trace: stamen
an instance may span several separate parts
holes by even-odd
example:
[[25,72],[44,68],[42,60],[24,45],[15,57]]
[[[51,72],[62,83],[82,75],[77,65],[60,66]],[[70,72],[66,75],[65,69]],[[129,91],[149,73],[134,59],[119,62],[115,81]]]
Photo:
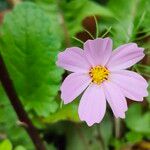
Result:
[[96,84],[101,84],[103,81],[108,80],[109,70],[105,67],[99,65],[99,66],[92,67],[89,72],[90,77],[92,78],[92,82]]

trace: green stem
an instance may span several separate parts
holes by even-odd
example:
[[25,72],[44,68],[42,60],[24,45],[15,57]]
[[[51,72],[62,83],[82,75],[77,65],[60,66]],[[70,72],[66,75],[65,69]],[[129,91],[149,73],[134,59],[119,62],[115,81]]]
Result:
[[79,39],[75,37],[71,37],[82,44],[84,44],[84,42]]
[[94,18],[96,26],[96,38],[98,38],[99,34],[98,22],[96,16],[94,16]]
[[120,132],[121,124],[121,120],[118,118],[114,118],[115,130],[115,136],[117,139],[120,138]]

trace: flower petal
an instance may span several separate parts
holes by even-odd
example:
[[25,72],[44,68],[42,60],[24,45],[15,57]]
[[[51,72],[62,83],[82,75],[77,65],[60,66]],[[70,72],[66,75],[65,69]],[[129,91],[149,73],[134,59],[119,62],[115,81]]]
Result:
[[140,48],[136,45],[138,44],[132,43],[128,43],[130,44],[126,44],[119,47],[115,50],[112,53],[112,55],[109,60],[106,66],[109,70],[116,70],[125,69],[130,67],[139,61],[144,57],[143,48]]
[[67,48],[64,52],[60,52],[58,56],[57,66],[58,64],[58,66],[63,68],[72,72],[86,72],[90,69],[90,65],[86,58],[86,57],[83,50],[77,47],[73,47],[71,48]]
[[89,40],[84,43],[84,48],[87,58],[89,61],[93,66],[98,65],[104,65],[106,64],[108,60],[111,55],[112,51],[112,40],[110,38],[106,38],[102,39],[103,38],[98,38],[94,40]]
[[99,86],[95,84],[91,84],[87,89],[83,95],[80,102],[78,111],[80,119],[83,121],[86,121],[89,126],[91,126],[95,123],[100,123],[104,116],[106,109],[106,102],[104,93],[102,88]]
[[125,112],[127,109],[127,103],[125,98],[120,89],[113,83],[109,81],[105,81],[103,84],[103,87],[105,92],[106,98],[115,116],[116,117],[125,118]]
[[121,70],[119,71],[113,72],[110,77],[112,81],[120,87],[122,92],[123,92],[124,96],[130,99],[137,101],[142,101],[144,96],[145,98],[148,94],[147,90],[148,84],[144,78],[138,74],[132,71],[125,70]]
[[61,98],[64,102],[66,104],[71,102],[84,91],[89,84],[90,84],[91,80],[89,76],[85,74],[77,73],[73,73],[68,76],[66,78],[62,84],[61,89],[60,87],[61,91]]

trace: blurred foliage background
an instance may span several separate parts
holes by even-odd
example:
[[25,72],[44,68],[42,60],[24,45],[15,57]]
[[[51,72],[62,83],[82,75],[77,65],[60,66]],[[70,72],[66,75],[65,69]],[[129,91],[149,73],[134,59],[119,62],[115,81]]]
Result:
[[[58,52],[63,51],[66,47],[73,46],[78,46],[82,47],[82,44],[74,38],[84,41],[91,38],[90,32],[94,38],[96,35],[96,27],[94,15],[97,21],[97,26],[99,33],[99,37],[104,37],[108,36],[112,38],[114,43],[114,49],[121,44],[131,42],[135,42],[140,46],[145,48],[145,58],[139,63],[130,68],[142,75],[149,81],[150,73],[150,0],[29,0],[0,0],[0,50],[10,75],[13,81],[16,91],[33,123],[38,129],[41,135],[44,139],[48,150],[109,150],[113,149],[120,150],[150,150],[150,95],[141,103],[128,102],[129,108],[125,120],[114,120],[111,110],[107,107],[107,113],[104,119],[101,123],[90,128],[84,123],[80,122],[77,114],[78,102],[77,98],[72,104],[66,105],[62,105],[60,95],[59,88],[64,78],[68,73],[57,67],[55,63]],[[33,144],[25,131],[21,126],[13,109],[0,83],[0,150],[34,150]]]

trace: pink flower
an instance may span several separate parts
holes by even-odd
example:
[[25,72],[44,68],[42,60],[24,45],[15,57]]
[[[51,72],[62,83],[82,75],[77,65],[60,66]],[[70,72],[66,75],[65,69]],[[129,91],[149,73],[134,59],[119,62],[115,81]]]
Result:
[[146,81],[143,77],[136,73],[132,71],[125,70],[133,65],[139,61],[144,57],[143,48],[138,47],[136,43],[131,43],[125,44],[112,51],[112,40],[109,38],[98,38],[94,40],[89,40],[84,43],[84,51],[80,48],[76,47],[67,48],[64,52],[59,53],[58,58],[57,65],[69,71],[74,72],[67,76],[62,84],[61,89],[61,97],[65,104],[70,103],[84,91],[79,105],[78,112],[79,116],[82,121],[86,121],[89,126],[93,125],[95,123],[99,123],[103,119],[106,109],[106,99],[109,104],[115,116],[121,118],[125,118],[125,113],[127,110],[127,103],[125,97],[137,101],[143,101],[143,97],[146,97],[148,94],[147,89],[148,85]]

